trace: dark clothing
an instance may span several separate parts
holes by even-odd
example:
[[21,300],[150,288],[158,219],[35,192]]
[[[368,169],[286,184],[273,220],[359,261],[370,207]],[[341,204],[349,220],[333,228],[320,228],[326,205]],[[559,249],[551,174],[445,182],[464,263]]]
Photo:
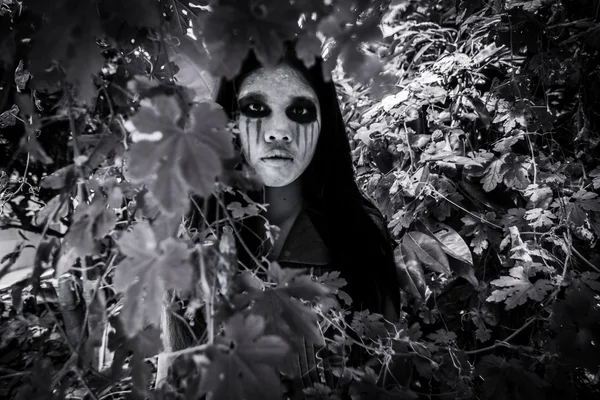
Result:
[[[316,276],[320,276],[327,272],[332,272],[330,255],[326,245],[314,224],[321,222],[322,215],[311,209],[305,209],[297,216],[283,245],[277,261],[282,268],[302,268]],[[318,347],[299,337],[297,347],[302,350],[293,356],[294,371],[293,376],[283,378],[284,383],[288,390],[284,398],[295,400],[303,400],[308,398],[303,392],[304,388],[312,387],[316,383],[327,383],[331,378],[330,371],[326,371],[326,361],[317,361],[326,355],[326,349]]]

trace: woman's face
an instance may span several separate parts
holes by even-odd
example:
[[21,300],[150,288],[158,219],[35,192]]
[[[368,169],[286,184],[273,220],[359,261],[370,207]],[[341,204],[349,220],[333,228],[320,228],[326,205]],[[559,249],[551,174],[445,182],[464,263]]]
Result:
[[300,177],[312,160],[320,133],[321,122],[320,105],[315,92],[299,72],[288,65],[282,64],[272,69],[261,68],[250,73],[243,81],[239,89],[237,98],[239,109],[238,124],[241,135],[240,139],[246,160],[255,170],[267,187],[280,187],[288,185]]

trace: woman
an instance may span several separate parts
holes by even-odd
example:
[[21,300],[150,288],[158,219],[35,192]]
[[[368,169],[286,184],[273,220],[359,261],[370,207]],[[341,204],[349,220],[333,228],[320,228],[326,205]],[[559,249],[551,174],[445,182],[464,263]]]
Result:
[[[264,256],[287,268],[305,268],[318,276],[328,271],[338,271],[347,282],[345,290],[353,300],[352,309],[381,313],[390,320],[396,320],[400,300],[400,296],[391,243],[384,219],[376,207],[362,195],[355,182],[349,144],[337,97],[334,82],[324,82],[320,59],[309,69],[295,55],[293,46],[289,45],[281,62],[275,68],[264,68],[252,53],[247,57],[238,75],[232,80],[223,80],[217,85],[216,101],[237,124],[240,133],[238,139],[244,162],[252,168],[264,184],[263,190],[249,194],[254,200],[269,204],[264,218],[280,228],[279,236],[272,246],[265,240],[264,221],[259,217],[246,219],[240,228],[246,247],[238,246],[239,258],[244,265],[252,265],[252,258]],[[310,348],[299,360],[300,370],[309,369]],[[304,376],[304,386],[310,385],[310,377]],[[243,248],[249,248],[254,254],[248,254]]]

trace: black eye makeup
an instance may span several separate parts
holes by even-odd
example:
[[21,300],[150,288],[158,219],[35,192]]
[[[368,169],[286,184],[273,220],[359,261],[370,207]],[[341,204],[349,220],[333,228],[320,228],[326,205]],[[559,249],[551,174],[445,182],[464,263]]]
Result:
[[[312,123],[317,120],[317,108],[315,102],[309,98],[301,96],[293,98],[285,110],[286,116],[291,120],[297,123],[304,124]],[[238,107],[242,115],[251,118],[263,118],[267,117],[271,114],[271,110],[266,104],[266,97],[260,93],[252,93],[242,97],[238,101]]]
[[263,96],[251,94],[238,100],[238,107],[241,113],[242,114],[250,118],[262,118],[267,116],[270,114],[270,110],[264,103]]
[[316,106],[313,101],[307,98],[299,97],[293,100],[291,105],[286,108],[286,114],[292,121],[303,124],[309,123],[313,122],[317,120],[317,111]]

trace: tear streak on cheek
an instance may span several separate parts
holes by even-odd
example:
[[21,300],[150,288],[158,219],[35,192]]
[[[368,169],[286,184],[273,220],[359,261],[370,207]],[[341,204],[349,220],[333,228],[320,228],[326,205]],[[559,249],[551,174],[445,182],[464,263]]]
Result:
[[256,144],[258,147],[260,140],[261,133],[262,127],[262,119],[260,118],[259,117],[256,121]]
[[245,125],[246,143],[248,158],[249,160],[251,156],[250,149],[251,149],[250,144],[250,123],[249,119],[244,119]]

